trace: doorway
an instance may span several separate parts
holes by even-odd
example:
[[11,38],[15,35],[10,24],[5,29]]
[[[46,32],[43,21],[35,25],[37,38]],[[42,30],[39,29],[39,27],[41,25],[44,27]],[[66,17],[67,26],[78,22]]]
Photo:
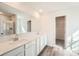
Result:
[[31,32],[31,20],[29,21],[27,21],[27,32]]
[[56,45],[58,45],[64,48],[65,42],[65,16],[58,16],[60,17],[56,17]]

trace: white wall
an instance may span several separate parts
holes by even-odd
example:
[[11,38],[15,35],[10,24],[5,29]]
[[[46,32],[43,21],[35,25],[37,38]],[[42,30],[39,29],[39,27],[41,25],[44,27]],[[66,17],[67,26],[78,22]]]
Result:
[[41,28],[40,23],[40,18],[38,19],[34,17],[31,17],[31,28],[32,26],[31,31],[34,32],[40,32],[40,26]]
[[40,32],[47,33],[49,31],[48,28],[49,30],[48,25],[49,24],[48,15],[45,13],[41,13],[41,15],[38,11],[39,17],[35,17],[36,15],[34,17],[34,13],[32,17],[31,16],[32,26],[32,32]]
[[[35,32],[41,32],[45,34],[46,36],[47,34],[48,42],[49,47],[50,46],[55,45],[55,39],[54,41],[55,37],[55,20],[52,20],[51,14],[50,16],[48,13],[42,13],[42,15],[41,13],[39,18],[31,18],[33,19],[32,22],[33,20],[32,27],[32,31]],[[53,16],[53,15],[52,14],[52,16]]]
[[[69,40],[72,40],[70,39],[71,38],[72,33],[74,33],[79,30],[79,13],[78,10],[79,10],[79,8],[70,8],[70,9],[60,10],[61,11],[51,12],[51,13],[49,13],[50,19],[52,22],[50,23],[51,26],[50,27],[51,27],[51,29],[50,32],[52,32],[53,34],[51,34],[51,38],[53,38],[53,39],[49,39],[49,45],[51,45],[51,43],[50,42],[54,42],[55,43],[55,39],[56,39],[56,33],[55,32],[56,29],[55,29],[55,25],[56,23],[55,23],[55,17],[57,17],[57,16],[66,16],[66,25],[65,25],[65,44],[66,44],[66,47],[69,43],[68,42],[69,42]],[[52,30],[52,29],[54,29]],[[51,19],[52,19],[52,20]]]
[[55,15],[53,14],[49,13],[51,14],[47,14],[48,20],[48,25],[49,23],[48,27],[49,31],[48,29],[48,46],[52,46],[55,45],[55,34],[56,36],[55,30],[56,32],[55,27],[55,21],[53,16]]

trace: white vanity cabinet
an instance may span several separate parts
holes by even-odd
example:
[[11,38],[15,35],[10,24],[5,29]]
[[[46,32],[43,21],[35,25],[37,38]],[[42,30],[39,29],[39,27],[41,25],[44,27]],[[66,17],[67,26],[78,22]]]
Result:
[[34,40],[30,42],[25,45],[25,56],[36,56],[36,40]]
[[24,56],[24,46],[22,46],[17,48],[16,48],[2,55],[5,56]]
[[37,37],[36,39],[26,44],[25,45],[25,56],[35,56],[39,55],[39,54],[47,44],[47,36],[45,35],[43,36]]
[[42,35],[40,38],[39,44],[40,42],[40,53],[44,47],[44,37]]
[[30,42],[25,45],[25,55],[28,56],[35,56],[39,55],[39,54],[47,44],[47,36],[41,36],[39,37],[34,40]]
[[[47,36],[39,36],[41,37],[37,37],[32,40],[28,41],[30,42],[25,43],[21,46],[19,47],[14,48],[16,49],[11,50],[6,53],[5,53],[1,56],[36,56],[40,54],[40,53],[44,48],[47,44]],[[20,43],[21,43],[21,42],[20,41]]]

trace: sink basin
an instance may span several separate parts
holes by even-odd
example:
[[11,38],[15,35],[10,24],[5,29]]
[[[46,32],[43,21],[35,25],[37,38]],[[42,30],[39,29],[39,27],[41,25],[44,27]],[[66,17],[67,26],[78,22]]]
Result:
[[17,44],[27,40],[23,39],[21,39],[15,38],[11,40],[10,39],[9,44]]
[[13,44],[14,42],[14,44],[20,40],[18,38],[14,38],[8,41],[10,42],[8,43]]

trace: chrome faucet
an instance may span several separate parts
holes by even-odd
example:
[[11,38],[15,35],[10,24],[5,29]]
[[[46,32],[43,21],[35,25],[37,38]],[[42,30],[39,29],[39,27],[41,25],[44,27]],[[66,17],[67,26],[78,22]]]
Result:
[[14,39],[13,37],[13,41],[17,41],[18,40],[18,36],[17,33]]

